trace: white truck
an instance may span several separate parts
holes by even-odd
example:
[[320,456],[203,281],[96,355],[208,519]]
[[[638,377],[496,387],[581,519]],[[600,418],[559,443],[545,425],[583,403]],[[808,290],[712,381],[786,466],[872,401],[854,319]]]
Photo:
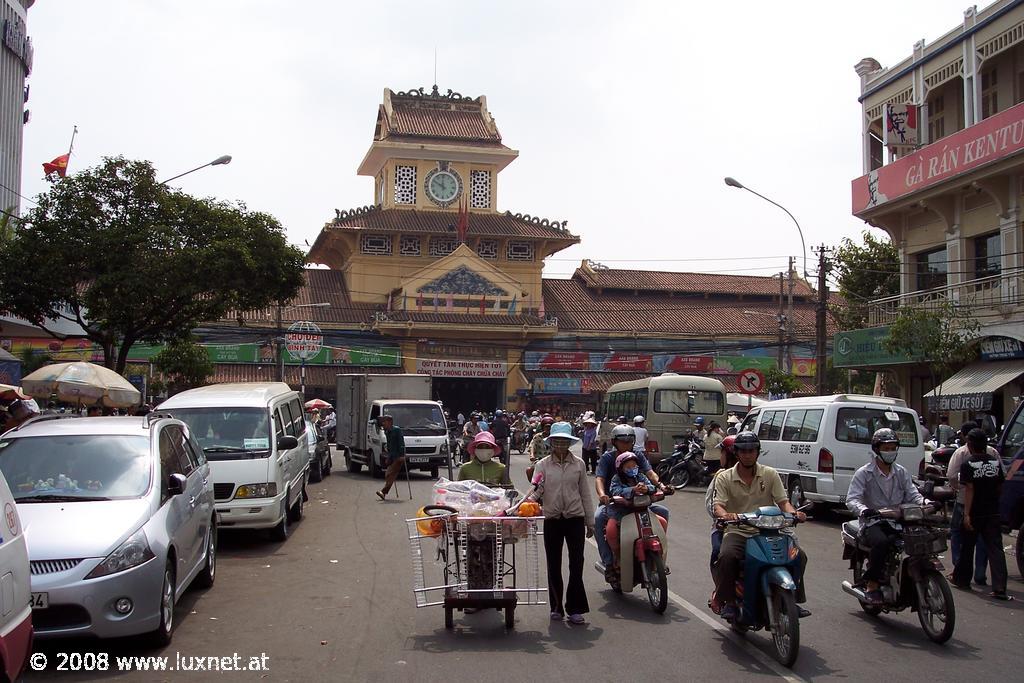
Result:
[[382,415],[391,415],[395,424],[404,434],[407,463],[410,470],[428,471],[436,479],[440,468],[450,466],[450,453],[447,425],[441,404],[432,399],[432,381],[430,376],[415,374],[338,374],[337,379],[337,408],[336,445],[343,454],[348,472],[358,473],[365,464],[375,478],[383,476],[382,452],[386,447],[379,421]]

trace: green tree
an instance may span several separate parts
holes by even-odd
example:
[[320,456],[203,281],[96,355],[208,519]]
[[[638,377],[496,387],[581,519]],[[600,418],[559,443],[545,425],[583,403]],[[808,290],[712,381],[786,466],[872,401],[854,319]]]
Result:
[[790,395],[796,392],[800,387],[800,382],[795,376],[773,367],[767,370],[765,374],[765,383],[768,393],[772,395]]
[[152,361],[156,367],[167,379],[167,388],[176,393],[191,388],[205,384],[214,371],[214,367],[205,348],[196,343],[193,337],[175,340],[170,343],[160,352],[153,357]]
[[927,364],[933,386],[938,388],[937,394],[941,394],[941,382],[957,367],[972,359],[975,352],[973,342],[978,336],[980,325],[967,307],[959,307],[946,300],[939,306],[928,309],[905,306],[898,310],[896,318],[889,327],[888,335],[882,342],[882,347],[889,353],[906,356],[917,362]]
[[248,211],[244,205],[192,197],[157,183],[151,163],[116,157],[55,183],[28,214],[12,240],[0,246],[0,308],[44,328],[46,319],[62,319],[81,324],[88,338],[102,348],[106,366],[123,373],[130,346],[138,342],[161,342],[181,338],[202,322],[219,319],[232,310],[253,310],[291,299],[303,282],[303,252],[289,245],[278,221],[268,214]]
[[899,294],[900,290],[899,275],[900,267],[897,249],[887,237],[876,237],[871,231],[865,230],[862,234],[862,243],[856,243],[847,237],[843,240],[834,257],[834,262],[838,275],[838,292],[845,301],[845,306],[832,306],[832,313],[842,330],[857,329],[866,326],[868,319],[868,303],[872,300]]
[[33,349],[29,346],[22,347],[17,355],[21,361],[21,369],[23,377],[48,364],[52,360],[50,355],[47,351]]

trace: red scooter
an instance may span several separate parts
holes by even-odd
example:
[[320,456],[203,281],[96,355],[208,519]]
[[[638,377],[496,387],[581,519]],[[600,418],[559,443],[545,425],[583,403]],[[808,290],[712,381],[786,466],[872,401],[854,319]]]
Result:
[[[665,613],[668,599],[667,580],[668,571],[665,562],[667,536],[664,519],[658,518],[660,523],[654,523],[655,516],[650,510],[650,505],[663,499],[666,493],[656,491],[645,495],[634,495],[632,500],[618,496],[612,497],[610,504],[626,512],[619,523],[610,518],[606,532],[608,540],[614,550],[618,539],[618,565],[611,583],[614,593],[631,592],[638,584],[646,589],[651,608],[658,614]],[[606,569],[599,560],[594,567],[605,577]]]

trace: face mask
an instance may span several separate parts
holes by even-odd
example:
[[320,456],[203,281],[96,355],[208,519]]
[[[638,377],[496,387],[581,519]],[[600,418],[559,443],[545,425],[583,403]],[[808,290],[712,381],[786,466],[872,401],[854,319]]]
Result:
[[639,467],[631,467],[624,470],[625,475],[629,477],[636,477],[639,473]]
[[491,460],[493,456],[493,450],[488,448],[478,447],[475,450],[475,456],[479,461],[483,462],[487,462]]
[[897,451],[894,450],[890,452],[884,451],[879,451],[879,458],[885,463],[889,465],[893,464],[897,458]]

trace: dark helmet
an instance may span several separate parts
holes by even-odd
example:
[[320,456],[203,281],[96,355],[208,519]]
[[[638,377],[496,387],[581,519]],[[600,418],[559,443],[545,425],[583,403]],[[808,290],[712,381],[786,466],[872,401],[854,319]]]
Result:
[[547,425],[554,425],[554,418],[549,415],[545,415],[545,416],[541,418],[540,423],[542,426]]
[[871,442],[871,448],[876,456],[880,455],[880,448],[882,444],[889,443],[893,443],[898,447],[900,442],[898,437],[892,428],[880,428],[873,434]]
[[737,451],[754,450],[760,450],[760,441],[758,437],[755,433],[749,431],[745,431],[735,436],[733,443],[733,449]]

